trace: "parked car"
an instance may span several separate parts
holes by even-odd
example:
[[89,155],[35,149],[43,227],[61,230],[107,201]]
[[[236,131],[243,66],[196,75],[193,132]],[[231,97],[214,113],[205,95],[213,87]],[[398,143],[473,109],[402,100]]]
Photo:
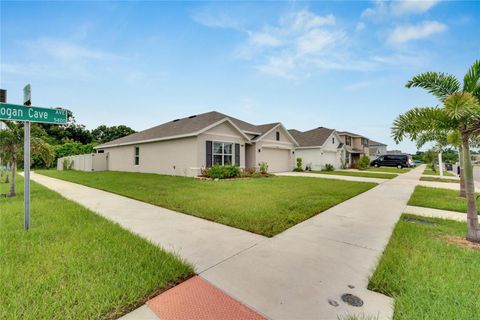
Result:
[[370,165],[374,167],[388,166],[389,167],[396,167],[400,169],[402,168],[415,166],[414,162],[412,160],[409,155],[403,154],[399,154],[397,155],[382,155],[372,161]]

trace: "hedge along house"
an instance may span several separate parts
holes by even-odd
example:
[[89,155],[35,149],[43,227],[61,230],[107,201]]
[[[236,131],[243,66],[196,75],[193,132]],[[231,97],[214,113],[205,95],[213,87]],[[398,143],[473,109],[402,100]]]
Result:
[[269,172],[291,171],[294,165],[296,141],[281,123],[276,123],[261,125],[254,125],[218,112],[215,111],[174,120],[160,125],[95,147],[97,153],[108,153],[108,170],[151,173],[186,176],[196,176],[200,174],[202,169],[216,165],[227,165],[234,164],[242,168],[257,168],[260,162],[266,162],[269,166]]
[[340,169],[345,163],[345,150],[343,141],[335,130],[323,127],[319,127],[314,129],[302,132],[294,129],[289,130],[289,131],[299,144],[296,150],[296,156],[302,158],[303,169],[309,168],[311,170],[323,170],[328,163],[336,169]]

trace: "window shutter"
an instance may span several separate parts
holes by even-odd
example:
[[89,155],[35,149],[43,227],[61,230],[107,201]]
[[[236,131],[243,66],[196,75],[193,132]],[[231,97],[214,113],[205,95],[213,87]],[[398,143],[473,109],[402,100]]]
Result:
[[212,167],[212,141],[206,141],[206,167],[208,168]]
[[235,144],[235,164],[236,166],[240,166],[240,144],[236,143],[238,144]]

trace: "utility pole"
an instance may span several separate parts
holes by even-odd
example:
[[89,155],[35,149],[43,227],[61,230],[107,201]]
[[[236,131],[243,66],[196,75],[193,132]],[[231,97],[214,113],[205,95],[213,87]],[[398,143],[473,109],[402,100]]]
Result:
[[[25,231],[28,231],[30,227],[30,128],[31,124],[30,121],[25,121],[24,124],[24,227]],[[23,90],[23,100],[25,106],[31,106],[31,87],[28,83]]]

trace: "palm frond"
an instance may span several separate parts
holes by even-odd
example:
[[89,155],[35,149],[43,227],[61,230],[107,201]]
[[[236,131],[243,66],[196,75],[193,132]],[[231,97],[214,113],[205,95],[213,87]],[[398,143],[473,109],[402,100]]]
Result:
[[467,92],[457,93],[453,94],[446,98],[444,105],[445,113],[450,117],[457,120],[461,120],[464,122],[471,122],[469,121],[480,119],[480,105],[478,100],[471,93]]
[[465,75],[464,78],[463,91],[465,92],[469,92],[471,93],[479,99],[480,99],[480,60],[476,60]]
[[425,107],[423,108],[414,108],[398,116],[394,121],[391,130],[392,137],[396,143],[400,142],[406,137],[412,140],[416,140],[422,134],[433,134],[440,131],[448,131],[456,129],[459,124],[448,116],[443,108],[433,107]]
[[456,77],[452,75],[443,73],[433,72],[426,72],[415,76],[407,82],[406,86],[407,88],[418,87],[425,89],[430,93],[436,97],[442,102],[450,95],[460,90],[460,84]]

